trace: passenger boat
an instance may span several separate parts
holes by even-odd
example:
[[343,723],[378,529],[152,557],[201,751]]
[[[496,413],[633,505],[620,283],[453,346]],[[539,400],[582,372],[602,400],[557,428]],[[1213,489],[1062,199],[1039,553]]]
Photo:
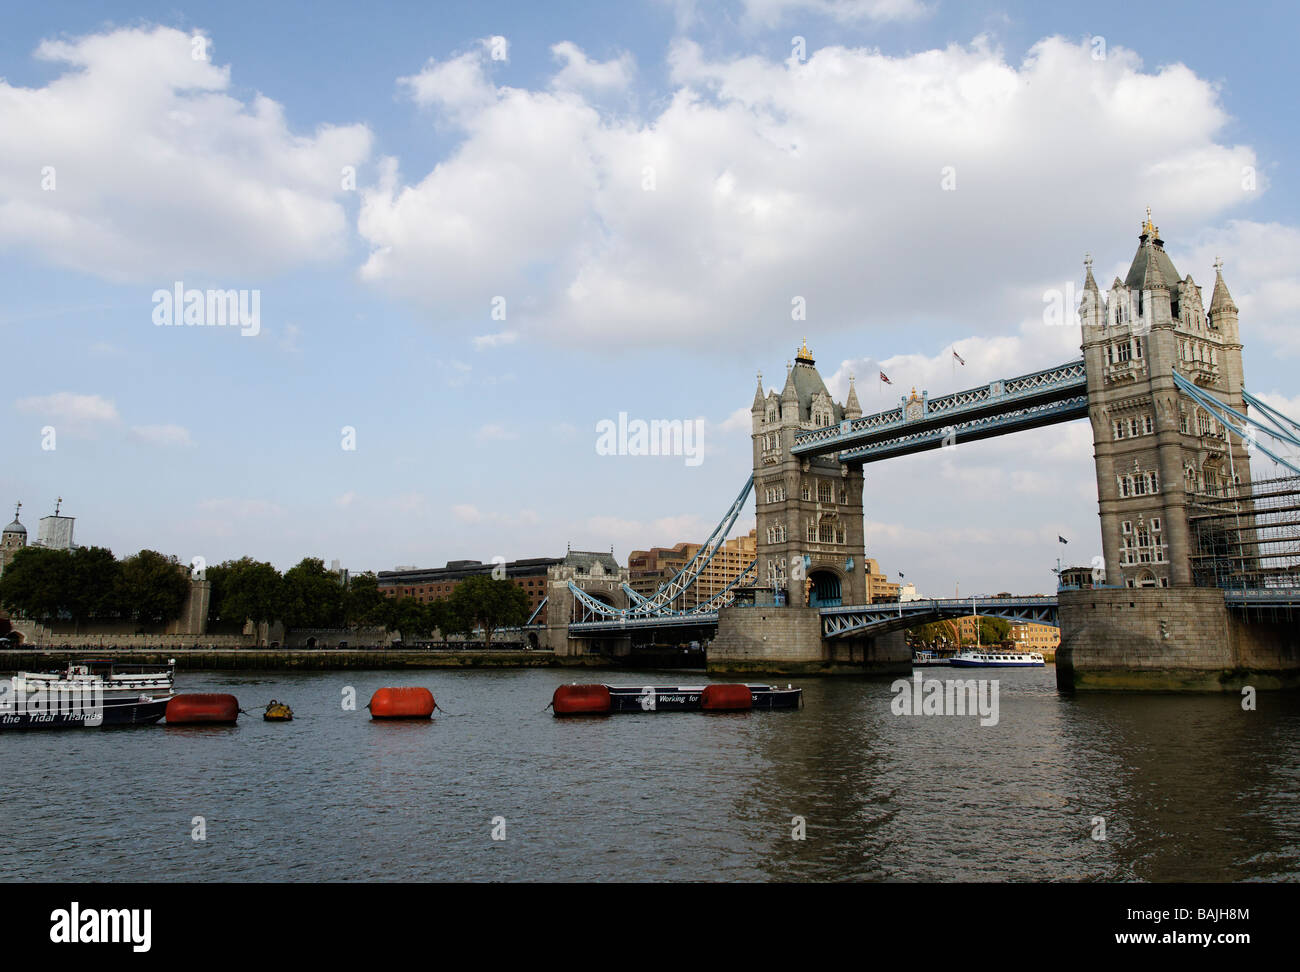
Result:
[[173,696],[175,660],[170,658],[167,670],[161,671],[140,666],[120,666],[111,661],[92,659],[69,663],[65,670],[48,672],[19,672],[6,683],[0,681],[0,729],[51,728],[89,728],[155,723],[163,717],[168,702]]
[[802,689],[789,685],[784,689],[772,685],[711,683],[706,685],[644,686],[618,686],[598,684],[559,686],[551,702],[556,715],[595,715],[623,712],[696,711],[715,712],[758,710],[797,709],[802,705]]
[[1042,653],[1009,651],[995,649],[963,650],[949,660],[949,664],[956,667],[1041,667],[1046,663]]

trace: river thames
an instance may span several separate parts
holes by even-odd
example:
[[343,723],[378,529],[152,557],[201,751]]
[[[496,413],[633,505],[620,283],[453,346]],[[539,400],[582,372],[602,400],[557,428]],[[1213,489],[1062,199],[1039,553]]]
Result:
[[[979,673],[999,680],[999,722],[982,727],[978,716],[899,716],[891,711],[891,680],[802,679],[806,705],[802,710],[734,714],[656,713],[556,720],[545,708],[555,687],[576,676],[560,670],[292,673],[180,673],[177,692],[233,692],[248,711],[237,726],[11,732],[0,735],[6,770],[0,785],[0,868],[6,881],[843,881],[1295,881],[1300,875],[1300,697],[1261,693],[1257,711],[1243,711],[1239,697],[1114,694],[1060,695],[1051,668]],[[445,711],[426,723],[371,723],[364,703],[384,685],[428,685]],[[697,673],[584,673],[579,680],[658,685],[704,681]],[[293,705],[293,723],[264,723],[259,711],[272,697]],[[792,839],[794,817],[803,817],[807,839]],[[341,704],[348,687],[356,689],[356,710]],[[969,677],[940,667],[926,678]]]

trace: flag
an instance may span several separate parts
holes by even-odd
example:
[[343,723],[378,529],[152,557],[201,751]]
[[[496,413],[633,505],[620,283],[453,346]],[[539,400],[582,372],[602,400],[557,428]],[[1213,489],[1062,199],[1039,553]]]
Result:
[[879,378],[881,382],[892,385],[892,381],[888,377],[882,370],[879,374]]
[[1063,544],[1068,544],[1069,541],[1065,538],[1058,535],[1058,542],[1059,542]]
[[952,352],[954,358],[964,367],[966,363],[965,360],[958,354],[954,348]]
[[899,571],[899,576],[900,578],[904,578],[905,576],[905,574],[901,571]]

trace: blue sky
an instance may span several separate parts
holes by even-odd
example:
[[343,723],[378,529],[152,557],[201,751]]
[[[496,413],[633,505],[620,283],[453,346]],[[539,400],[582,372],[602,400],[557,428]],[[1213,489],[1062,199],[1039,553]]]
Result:
[[[856,372],[865,409],[885,408],[912,384],[936,394],[1076,358],[1078,336],[1042,323],[1043,294],[1081,279],[1083,252],[1092,252],[1104,287],[1131,259],[1144,206],[1151,205],[1178,270],[1207,286],[1217,254],[1241,309],[1249,387],[1300,413],[1295,315],[1300,303],[1292,11],[1283,5],[985,4],[899,0],[751,0],[726,4],[314,4],[298,12],[255,4],[26,5],[9,10],[0,44],[0,329],[8,380],[0,400],[0,500],[22,500],[28,528],[62,495],[82,542],[219,559],[249,554],[287,567],[306,554],[340,560],[353,571],[458,559],[558,555],[565,547],[627,550],[705,536],[749,472],[748,409],[759,369],[772,388],[804,336],[837,398]],[[1099,552],[1088,429],[1081,423],[868,468],[868,554],[929,592],[1049,589],[1059,533],[1081,563]],[[188,287],[260,290],[262,332],[153,326],[151,294],[179,279]],[[618,417],[705,420],[705,461],[596,454],[596,423]],[[789,319],[794,296],[807,301],[807,321]],[[954,167],[956,191],[939,188],[943,167]],[[506,38],[506,59],[493,60],[491,37]],[[41,449],[43,427],[56,428],[57,448]],[[356,429],[356,450],[341,449],[343,427]],[[356,189],[341,187],[342,166],[354,166]],[[805,60],[792,60],[792,37],[805,38]],[[890,390],[869,379],[883,368],[896,382]],[[209,59],[190,57],[196,33]]]

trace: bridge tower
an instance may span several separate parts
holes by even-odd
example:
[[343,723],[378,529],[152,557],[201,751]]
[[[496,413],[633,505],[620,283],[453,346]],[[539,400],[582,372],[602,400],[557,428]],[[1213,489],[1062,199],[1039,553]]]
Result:
[[863,510],[863,474],[861,468],[851,469],[832,457],[801,457],[792,455],[795,433],[861,417],[862,412],[852,382],[844,405],[832,401],[805,341],[787,371],[786,383],[780,394],[773,390],[764,395],[761,373],[752,407],[753,469],[757,516],[758,585],[761,590],[782,592],[786,604],[822,606],[866,604]]
[[1243,445],[1174,385],[1174,369],[1244,413],[1242,352],[1236,307],[1224,282],[1221,263],[1216,264],[1216,281],[1207,314],[1199,288],[1190,275],[1180,279],[1148,211],[1126,279],[1115,278],[1107,293],[1100,292],[1088,258],[1080,315],[1094,446],[1106,585],[1140,588],[1192,586],[1193,543],[1188,522],[1188,502],[1193,494],[1250,485],[1249,457]]

